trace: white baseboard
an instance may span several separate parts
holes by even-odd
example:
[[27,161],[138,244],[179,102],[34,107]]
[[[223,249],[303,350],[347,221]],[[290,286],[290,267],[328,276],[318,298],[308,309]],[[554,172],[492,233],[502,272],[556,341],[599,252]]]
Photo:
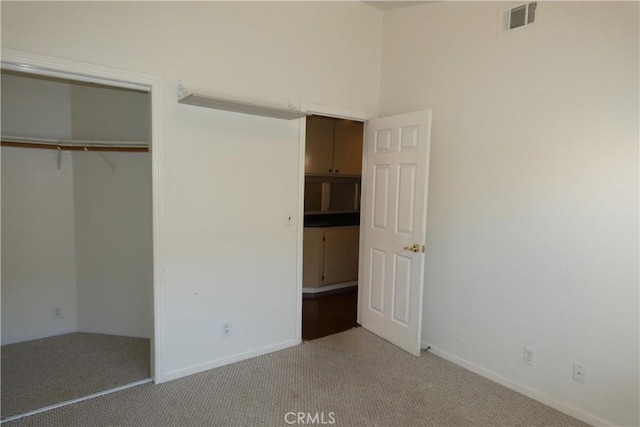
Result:
[[142,336],[146,334],[141,334],[133,333],[129,330],[123,329],[99,328],[88,327],[88,328],[82,327],[84,328],[78,328],[77,332],[84,333],[98,334],[105,335],[111,335],[127,337],[136,338],[150,339],[150,336]]
[[140,385],[152,382],[153,380],[149,378],[113,388],[111,389],[102,391],[78,398],[62,402],[41,408],[21,414],[5,418],[0,423],[1,424],[44,412],[80,402],[109,394],[120,391]]
[[6,339],[1,342],[1,345],[7,345],[25,342],[40,339],[48,338],[61,335],[77,332],[77,328],[73,327],[72,328],[68,328],[57,330],[54,332],[48,332],[26,336],[15,338]]
[[325,292],[335,290],[356,286],[358,285],[358,281],[351,281],[353,282],[348,282],[331,285],[324,286],[318,287],[303,287],[302,290],[303,293],[310,293],[312,294]]
[[226,365],[266,354],[298,345],[302,342],[299,340],[289,340],[284,342],[231,356],[182,369],[171,371],[165,374],[163,382],[168,381],[191,375]]
[[422,349],[429,348],[429,352],[499,384],[564,413],[584,422],[594,426],[613,426],[614,424],[582,411],[578,409],[559,401],[544,393],[530,388],[512,381],[492,371],[472,363],[466,360],[440,349],[422,340]]

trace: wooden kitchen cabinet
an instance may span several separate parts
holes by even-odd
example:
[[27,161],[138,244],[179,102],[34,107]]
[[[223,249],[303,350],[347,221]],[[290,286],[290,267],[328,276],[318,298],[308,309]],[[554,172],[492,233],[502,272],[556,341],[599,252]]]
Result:
[[313,228],[309,227],[304,228],[303,253],[303,287],[318,287],[335,284],[356,281],[358,277],[359,242],[359,226],[346,226],[342,227]]
[[318,287],[323,285],[324,255],[324,228],[311,228],[305,227],[303,233],[303,287]]
[[306,131],[305,175],[361,176],[362,171],[363,141],[363,123],[350,120],[332,118],[316,115],[307,117]]
[[305,162],[305,174],[312,174],[323,175],[332,174],[333,170],[333,148],[334,118],[319,116],[309,116],[306,121],[306,139]]
[[326,285],[354,281],[358,280],[359,237],[359,227],[346,227],[343,229],[327,229],[325,233],[324,252],[324,277],[323,284]]
[[334,170],[337,175],[360,176],[362,172],[363,144],[363,124],[357,121],[336,119],[334,125]]

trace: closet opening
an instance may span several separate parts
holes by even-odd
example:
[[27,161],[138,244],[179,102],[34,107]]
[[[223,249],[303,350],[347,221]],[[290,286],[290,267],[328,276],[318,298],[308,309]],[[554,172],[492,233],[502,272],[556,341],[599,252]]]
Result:
[[114,389],[151,381],[151,344],[154,328],[152,193],[152,164],[149,148],[151,137],[151,95],[148,91],[2,69],[1,149],[2,341],[2,421],[33,411]]
[[302,297],[302,340],[310,340],[344,331],[357,326],[359,242],[360,238],[360,208],[362,177],[364,122],[320,115],[311,115],[306,118],[305,147],[304,207]]

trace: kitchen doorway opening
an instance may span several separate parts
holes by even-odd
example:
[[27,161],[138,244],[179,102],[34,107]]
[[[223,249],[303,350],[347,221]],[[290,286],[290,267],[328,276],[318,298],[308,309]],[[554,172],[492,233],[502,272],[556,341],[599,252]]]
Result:
[[302,252],[302,329],[301,334],[302,340],[316,339],[357,327],[358,307],[358,290],[360,231],[360,213],[363,161],[364,123],[360,120],[318,114],[309,116],[305,119],[304,182],[304,218]]

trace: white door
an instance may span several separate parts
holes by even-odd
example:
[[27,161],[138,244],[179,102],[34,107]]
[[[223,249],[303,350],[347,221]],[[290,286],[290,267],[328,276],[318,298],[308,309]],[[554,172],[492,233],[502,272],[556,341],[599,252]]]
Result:
[[420,355],[424,274],[428,177],[431,125],[431,110],[376,119],[367,123],[365,154],[366,169],[362,211],[363,223],[361,230],[363,234],[361,256],[361,324],[365,328],[416,356]]

